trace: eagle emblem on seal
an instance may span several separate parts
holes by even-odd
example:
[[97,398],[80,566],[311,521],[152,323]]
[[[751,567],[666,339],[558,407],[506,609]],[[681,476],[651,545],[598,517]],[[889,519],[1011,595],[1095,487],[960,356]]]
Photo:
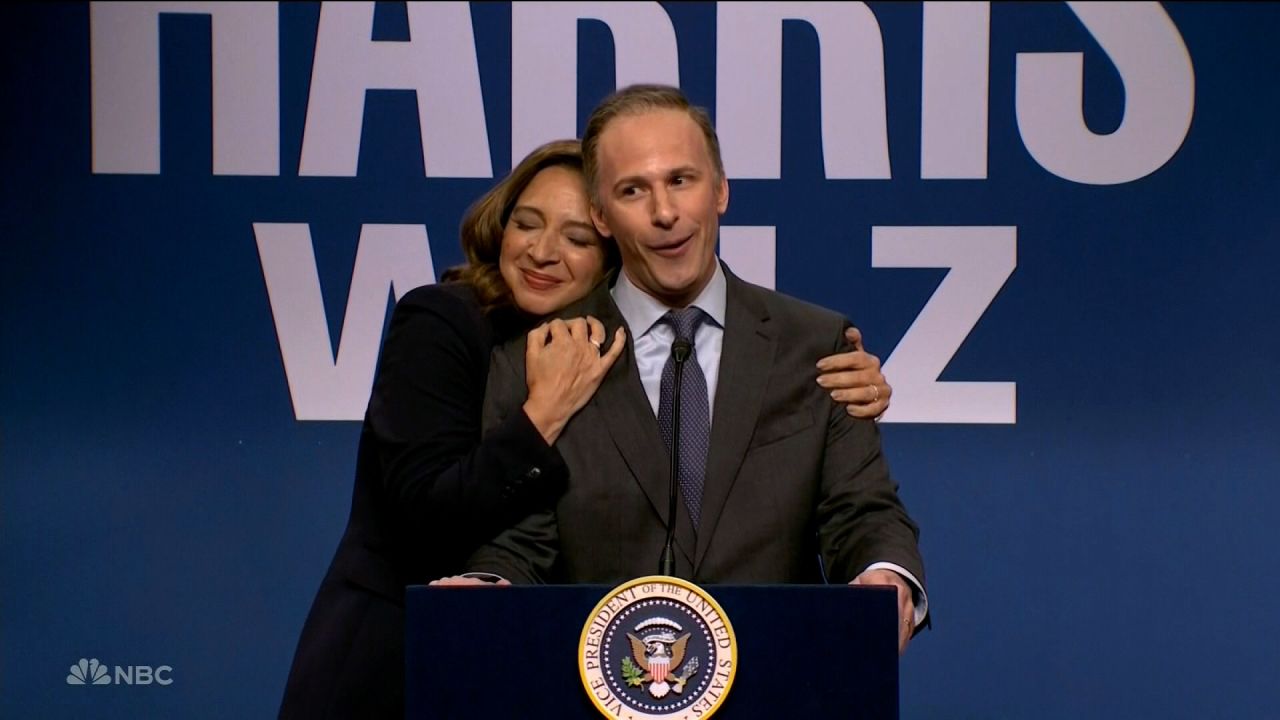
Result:
[[686,651],[691,634],[687,632],[674,620],[660,617],[647,620],[635,626],[634,632],[627,633],[631,648],[631,657],[624,657],[622,661],[622,673],[628,684],[635,688],[647,685],[646,689],[653,698],[663,698],[670,692],[683,693],[685,684],[698,671],[698,658],[692,657],[685,663]]

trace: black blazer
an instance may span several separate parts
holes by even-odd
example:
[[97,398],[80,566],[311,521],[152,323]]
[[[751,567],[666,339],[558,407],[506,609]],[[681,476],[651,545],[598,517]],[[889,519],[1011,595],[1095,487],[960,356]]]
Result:
[[464,571],[464,559],[479,545],[533,509],[547,506],[563,488],[568,471],[557,451],[547,445],[522,411],[481,437],[481,411],[492,348],[496,342],[519,330],[519,320],[499,313],[485,315],[469,285],[447,284],[415,288],[397,303],[386,338],[360,438],[354,492],[348,525],[306,620],[287,683],[279,716],[293,719],[403,717],[403,588]]
[[[835,313],[741,281],[727,271],[726,318],[699,530],[695,532],[683,503],[679,503],[676,522],[676,574],[700,583],[821,583],[820,555],[830,582],[846,583],[876,560],[902,565],[923,583],[925,570],[917,547],[918,532],[897,496],[874,421],[853,419],[816,382],[818,358],[848,348],[842,333],[849,323]],[[624,352],[588,405],[569,422],[556,444],[571,469],[569,487],[552,511],[533,515],[479,550],[468,567],[502,574],[515,582],[576,582],[615,583],[655,572],[666,533],[668,454],[640,380],[632,352]],[[524,400],[524,338],[515,338],[495,351],[486,399],[485,424],[500,427]],[[604,283],[581,303],[565,310],[566,315],[594,314],[612,331],[624,322]],[[627,328],[629,337],[644,329]]]

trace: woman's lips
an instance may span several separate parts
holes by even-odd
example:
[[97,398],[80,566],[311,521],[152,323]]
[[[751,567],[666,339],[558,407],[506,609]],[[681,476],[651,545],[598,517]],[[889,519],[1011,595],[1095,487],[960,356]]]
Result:
[[521,269],[526,284],[532,289],[538,291],[544,291],[555,287],[560,284],[560,280],[554,277],[539,273],[529,270]]

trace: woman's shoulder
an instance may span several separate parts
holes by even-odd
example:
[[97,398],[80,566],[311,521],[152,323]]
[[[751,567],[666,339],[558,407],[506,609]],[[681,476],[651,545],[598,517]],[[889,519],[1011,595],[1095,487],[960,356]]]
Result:
[[471,285],[460,283],[439,283],[417,287],[405,294],[396,302],[390,325],[390,339],[410,337],[437,342],[453,337],[465,342],[491,343],[492,328]]
[[[486,309],[474,287],[465,282],[446,282],[417,287],[406,294],[397,302],[395,316],[402,319],[417,316],[429,316],[436,322],[443,322],[452,326],[457,333],[469,336],[480,336],[485,344],[493,345],[524,333],[531,327],[529,319],[510,306],[502,306]],[[397,324],[393,318],[393,326]]]
[[425,309],[443,313],[471,315],[483,315],[481,304],[473,287],[467,283],[447,282],[420,286],[413,289],[400,298],[397,304],[397,308],[406,308]]

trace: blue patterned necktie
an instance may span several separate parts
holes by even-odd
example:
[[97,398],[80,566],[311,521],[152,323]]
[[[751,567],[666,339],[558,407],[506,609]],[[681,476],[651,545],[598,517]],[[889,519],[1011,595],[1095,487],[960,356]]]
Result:
[[[705,376],[698,362],[694,339],[698,328],[708,317],[703,311],[694,306],[683,309],[669,311],[660,321],[673,327],[676,339],[688,342],[693,349],[684,363],[681,381],[680,454],[677,478],[679,488],[695,528],[699,526],[704,477],[710,441],[710,422],[709,401]],[[661,375],[658,421],[663,439],[670,453],[673,439],[673,393],[675,381],[675,359],[669,355]]]

